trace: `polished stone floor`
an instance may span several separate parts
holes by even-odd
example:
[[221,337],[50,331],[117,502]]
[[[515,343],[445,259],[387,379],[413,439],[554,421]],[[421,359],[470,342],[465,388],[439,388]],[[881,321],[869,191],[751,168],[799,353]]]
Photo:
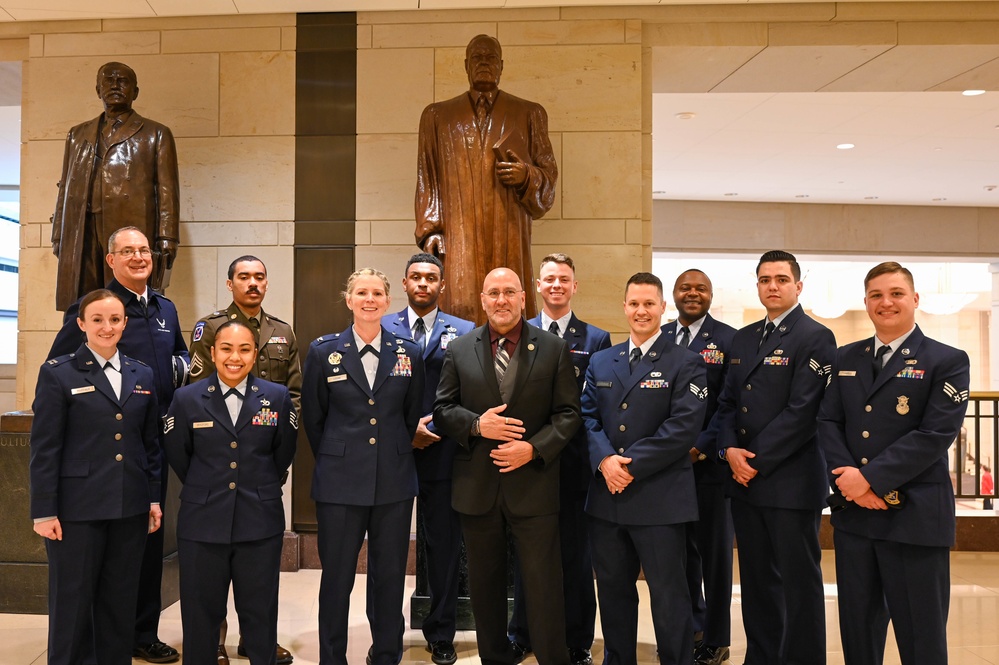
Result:
[[[964,553],[952,553],[952,604],[948,631],[950,665],[999,665],[999,553]],[[310,665],[318,662],[317,627],[318,608],[317,595],[320,571],[304,570],[297,573],[282,573],[279,642],[294,653],[296,665]],[[46,616],[0,614],[0,662],[4,665],[43,665],[46,661]],[[349,659],[352,664],[362,665],[370,642],[364,611],[364,576],[359,574],[352,597]],[[825,551],[823,563],[825,575],[829,665],[843,664],[838,632],[833,552]],[[647,590],[641,582],[642,605],[639,632],[638,659],[640,663],[656,664],[655,646],[648,606]],[[731,663],[741,664],[745,649],[740,608],[740,589],[736,586],[733,602],[733,639]],[[160,634],[162,640],[181,647],[181,633],[179,603],[164,610]],[[407,629],[403,663],[431,663],[421,633]],[[461,632],[457,637],[458,665],[473,665],[478,663],[473,632]],[[235,657],[235,622],[230,620],[231,665],[249,665],[247,660]],[[890,635],[885,665],[901,663]],[[599,622],[593,652],[595,663],[601,663],[601,644]],[[408,577],[407,598],[414,586],[414,577]],[[524,663],[535,665],[535,658],[529,657]],[[405,609],[408,617],[408,600]]]

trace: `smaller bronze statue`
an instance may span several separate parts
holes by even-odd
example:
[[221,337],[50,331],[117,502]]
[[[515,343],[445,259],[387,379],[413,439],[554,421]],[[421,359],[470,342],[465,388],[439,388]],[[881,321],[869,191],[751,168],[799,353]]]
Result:
[[[415,199],[416,243],[425,251],[442,258],[451,285],[480,285],[490,271],[503,265],[522,277],[524,285],[534,285],[531,255],[531,222],[552,209],[558,172],[548,133],[547,114],[541,105],[498,90],[503,65],[501,44],[493,37],[479,34],[467,44],[465,63],[470,90],[454,98],[428,105],[420,121],[417,185]],[[484,323],[484,315],[475,291],[460,286],[441,293],[441,308],[459,317]],[[535,298],[527,297],[525,317],[537,316]]]
[[106,261],[108,239],[115,230],[127,226],[138,226],[151,242],[155,257],[150,286],[162,291],[167,271],[172,267],[179,239],[178,218],[179,203],[178,170],[175,144],[170,128],[138,115],[131,107],[139,92],[136,73],[124,63],[108,62],[97,71],[96,91],[105,109],[99,117],[73,127],[68,133],[52,228],[52,249],[58,260],[56,307],[62,312],[83,295],[108,283],[112,276]]

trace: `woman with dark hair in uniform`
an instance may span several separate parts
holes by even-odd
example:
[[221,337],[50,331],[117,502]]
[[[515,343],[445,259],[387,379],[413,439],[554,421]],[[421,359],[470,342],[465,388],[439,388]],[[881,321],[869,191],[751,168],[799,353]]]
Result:
[[320,337],[311,344],[304,368],[302,410],[304,427],[316,459],[311,495],[315,501],[319,528],[318,547],[323,570],[319,598],[320,664],[346,665],[349,603],[359,551],[367,534],[367,612],[372,638],[367,663],[374,665],[393,665],[401,661],[404,620],[402,610],[413,501],[418,489],[412,442],[422,411],[424,372],[421,350],[410,338],[398,337],[380,325],[390,303],[388,279],[382,272],[366,267],[350,275],[344,298],[353,315],[353,325],[343,332]]
[[149,367],[118,352],[117,346],[126,323],[123,303],[113,292],[101,289],[88,294],[81,300],[77,322],[87,339],[76,352],[48,360],[40,369],[33,408],[30,467],[31,509],[35,532],[45,539],[49,565],[49,618],[48,661],[49,665],[77,665],[94,658],[102,665],[124,665],[132,663],[132,642],[140,568],[146,535],[160,528],[158,419],[153,372]]
[[297,416],[287,387],[251,375],[258,349],[253,332],[240,321],[230,320],[218,327],[210,353],[216,370],[205,380],[176,391],[165,421],[165,450],[168,461],[183,483],[177,533],[180,568],[180,591],[185,665],[216,665],[220,626],[226,615],[229,585],[231,581],[245,651],[252,665],[274,665],[276,660],[279,576],[285,517],[282,499],[282,476],[296,455]]

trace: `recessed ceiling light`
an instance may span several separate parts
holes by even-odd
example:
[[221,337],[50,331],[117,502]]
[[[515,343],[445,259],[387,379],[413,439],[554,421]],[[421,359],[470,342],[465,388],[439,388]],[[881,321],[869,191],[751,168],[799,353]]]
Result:
[[683,120],[688,120],[692,119],[696,117],[696,113],[692,112],[682,112],[674,114],[676,119]]
[[847,150],[855,148],[855,144],[849,143],[843,143],[836,145],[837,149],[843,150]]
[[963,96],[977,96],[985,94],[986,90],[964,90],[962,93]]

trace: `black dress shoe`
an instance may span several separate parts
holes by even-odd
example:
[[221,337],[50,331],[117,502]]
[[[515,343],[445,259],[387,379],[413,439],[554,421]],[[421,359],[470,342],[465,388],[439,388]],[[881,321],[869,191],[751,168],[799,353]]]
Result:
[[217,658],[217,665],[230,665],[229,660],[225,646],[222,644],[218,645]]
[[695,655],[695,665],[721,665],[730,656],[730,650],[728,646],[716,647],[704,644]]
[[141,659],[151,663],[169,663],[179,660],[179,654],[176,649],[159,641],[155,641],[149,645],[136,646],[133,650],[133,657]]
[[569,649],[569,657],[571,665],[593,665],[590,649],[582,649]]
[[431,653],[432,662],[438,665],[452,665],[457,661],[457,657],[453,642],[446,640],[440,640],[427,643],[427,651]]
[[511,649],[514,657],[513,661],[514,665],[517,665],[523,661],[527,654],[531,652],[531,647],[512,640],[510,642]]
[[[288,665],[293,662],[294,658],[290,652],[279,644],[276,647],[276,665]],[[237,652],[239,656],[246,658],[247,654],[243,645],[243,640],[241,635],[237,648]]]

